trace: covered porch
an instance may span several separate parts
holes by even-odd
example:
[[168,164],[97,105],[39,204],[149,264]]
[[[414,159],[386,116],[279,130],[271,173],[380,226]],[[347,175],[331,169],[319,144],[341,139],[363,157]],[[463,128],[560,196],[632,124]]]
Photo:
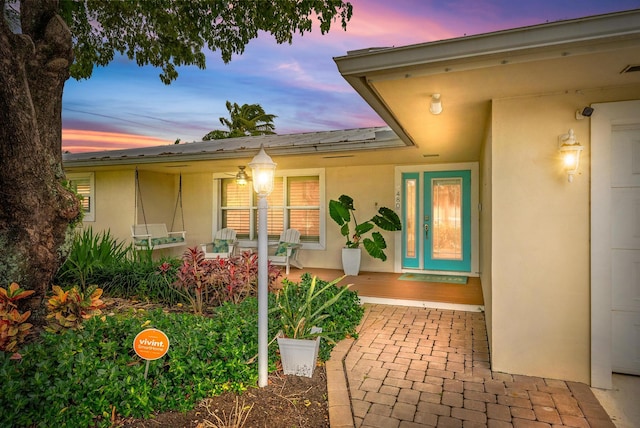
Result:
[[[358,292],[359,297],[363,303],[388,304],[392,305],[426,307],[438,309],[447,309],[473,311],[484,311],[484,302],[482,292],[480,277],[468,277],[467,284],[417,281],[400,279],[403,273],[383,272],[360,272],[359,276],[347,276],[341,281],[341,285],[353,284],[351,289]],[[287,277],[296,283],[305,272],[324,280],[329,281],[344,275],[342,270],[334,269],[306,268],[304,269],[292,269]]]

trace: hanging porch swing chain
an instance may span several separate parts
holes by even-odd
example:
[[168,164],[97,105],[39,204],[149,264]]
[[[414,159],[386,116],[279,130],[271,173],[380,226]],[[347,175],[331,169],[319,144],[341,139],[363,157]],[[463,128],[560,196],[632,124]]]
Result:
[[175,207],[174,210],[172,222],[170,231],[171,230],[173,233],[174,229],[174,225],[178,207],[179,204],[181,214],[182,226],[182,231],[186,230],[185,229],[184,222],[184,217],[182,201],[182,176],[180,172],[179,181],[179,189]]
[[142,211],[143,219],[145,227],[145,231],[148,236],[149,232],[147,224],[146,217],[146,216],[143,203],[142,196],[140,188],[139,175],[138,169],[136,166],[135,173],[135,177],[137,192],[137,196],[135,202],[134,222],[134,224],[136,219],[135,218],[137,214],[137,208],[138,198],[140,201],[140,206]]

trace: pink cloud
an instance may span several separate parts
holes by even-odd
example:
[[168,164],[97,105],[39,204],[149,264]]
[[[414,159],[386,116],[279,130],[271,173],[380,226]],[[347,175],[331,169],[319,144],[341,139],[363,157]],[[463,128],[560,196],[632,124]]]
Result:
[[345,81],[328,81],[321,76],[312,74],[318,70],[308,70],[302,67],[298,61],[292,60],[291,61],[280,63],[275,66],[276,75],[282,81],[293,87],[308,89],[322,92],[345,93],[352,93],[352,90]]
[[62,129],[62,150],[74,153],[107,150],[113,150],[146,147],[164,145],[173,143],[173,141],[158,138],[132,134],[97,131],[70,129]]
[[[375,3],[356,1],[354,5],[354,15],[347,27],[347,33],[352,37],[362,38],[377,42],[378,46],[400,46],[450,38],[456,36],[456,30],[452,31],[451,25],[439,19],[437,11],[433,11],[432,16],[425,18],[424,14],[419,13],[415,14],[410,14],[411,8],[391,8],[386,2]],[[373,46],[360,46],[364,48]]]

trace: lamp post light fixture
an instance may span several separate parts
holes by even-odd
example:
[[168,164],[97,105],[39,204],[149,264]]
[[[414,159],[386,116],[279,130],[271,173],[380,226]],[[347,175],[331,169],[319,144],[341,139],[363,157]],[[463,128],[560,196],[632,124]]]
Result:
[[568,181],[573,183],[573,178],[578,169],[579,165],[580,155],[583,149],[579,142],[576,139],[573,129],[569,129],[568,133],[558,136],[558,142],[559,150],[561,154],[564,168],[568,175]]
[[267,198],[274,188],[274,176],[276,165],[266,153],[262,144],[259,152],[249,164],[252,172],[254,190],[258,197],[258,373],[258,387],[267,387],[268,379],[268,252],[267,213],[268,207]]

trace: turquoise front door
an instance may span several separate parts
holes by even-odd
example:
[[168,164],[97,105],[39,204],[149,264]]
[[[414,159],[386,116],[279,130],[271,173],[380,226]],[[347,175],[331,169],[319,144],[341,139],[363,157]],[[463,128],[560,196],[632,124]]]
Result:
[[424,244],[424,270],[436,270],[469,272],[471,268],[471,171],[438,171],[438,172],[424,172],[424,216],[423,220]]
[[402,247],[402,267],[408,269],[416,269],[440,271],[471,272],[471,171],[466,170],[450,171],[408,172],[402,174],[402,193],[403,207],[402,214],[403,226]]

